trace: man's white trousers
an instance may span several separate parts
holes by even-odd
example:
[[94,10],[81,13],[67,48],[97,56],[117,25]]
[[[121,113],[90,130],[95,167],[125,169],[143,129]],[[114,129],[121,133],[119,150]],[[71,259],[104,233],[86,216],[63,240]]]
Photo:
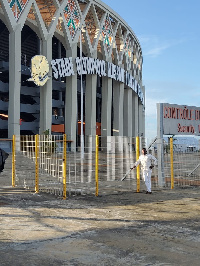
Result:
[[151,178],[152,170],[148,169],[150,170],[144,170],[143,173],[143,179],[144,181],[148,192],[151,192]]

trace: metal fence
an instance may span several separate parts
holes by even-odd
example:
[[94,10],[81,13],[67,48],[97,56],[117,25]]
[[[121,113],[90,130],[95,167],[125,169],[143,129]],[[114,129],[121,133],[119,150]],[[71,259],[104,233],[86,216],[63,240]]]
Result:
[[[173,144],[173,164],[174,182],[174,186],[199,186],[200,184],[200,151],[178,151],[177,149],[179,145],[174,146]],[[170,154],[165,152],[164,157],[165,175],[166,185],[166,186],[170,186],[171,182],[171,175],[170,168],[171,170]]]
[[[24,187],[31,189],[35,189],[36,192],[42,191],[49,192],[55,194],[62,195],[63,185],[63,136],[45,135],[32,135],[30,136],[21,136],[19,140],[19,145],[16,141],[16,146],[21,146],[20,147],[20,152],[17,153],[16,162],[17,162],[16,169],[16,173],[18,172],[18,179],[19,184],[24,184]],[[28,169],[26,176],[22,172],[21,168],[23,167],[26,172],[27,164],[32,170]]]
[[[165,183],[166,187],[171,187],[173,188],[177,186],[181,187],[190,186],[200,186],[200,147],[193,149],[191,144],[188,141],[187,145],[179,144],[176,143],[173,138],[169,138],[168,141],[163,143],[164,159],[164,169]],[[156,141],[151,147],[152,152],[157,156],[157,146]]]
[[[63,195],[63,190],[67,190],[67,195],[86,194],[107,194],[130,190],[135,192],[138,188],[138,180],[136,180],[137,173],[134,169],[123,182],[121,180],[136,160],[136,138],[118,137],[98,137],[98,146],[97,139],[90,136],[85,136],[84,158],[80,147],[76,147],[75,152],[71,147],[71,140],[64,140],[64,135],[38,135],[36,136],[26,136],[16,137],[14,146],[19,147],[20,151],[16,152],[15,159],[15,185],[22,186],[37,191],[43,191]],[[145,140],[142,138],[138,138],[140,147],[145,146]],[[155,180],[157,180],[156,173],[154,173],[153,180],[153,186],[157,186]],[[143,182],[139,183],[139,190],[143,190]],[[64,187],[65,178],[66,182]]]
[[[123,182],[121,180],[136,160],[137,156],[136,151],[140,151],[146,144],[144,138],[112,137],[95,137],[85,136],[84,147],[84,152],[82,153],[81,147],[76,147],[74,151],[71,146],[72,142],[66,139],[66,135],[37,135],[35,136],[21,136],[15,138],[13,148],[18,147],[13,152],[14,156],[13,161],[13,180],[14,185],[21,186],[34,190],[37,192],[42,191],[53,193],[64,197],[79,194],[89,194],[94,195],[116,193],[129,190],[138,192],[145,189],[144,184],[137,171],[133,170]],[[200,154],[198,150],[194,151],[187,150],[183,152],[176,145],[172,144],[172,149],[164,148],[164,167],[165,183],[166,187],[183,186],[193,185],[192,186],[200,185]],[[158,172],[155,166],[152,175],[152,189],[158,188]],[[150,152],[157,158],[156,146],[156,142]]]

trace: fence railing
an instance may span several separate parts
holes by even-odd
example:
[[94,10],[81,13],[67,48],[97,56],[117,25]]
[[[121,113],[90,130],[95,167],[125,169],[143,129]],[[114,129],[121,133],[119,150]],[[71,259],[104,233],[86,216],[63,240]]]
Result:
[[[164,154],[165,178],[166,182],[166,186],[199,186],[200,184],[200,169],[199,165],[200,161],[200,151],[181,151],[177,150],[177,149],[179,145],[176,145],[176,148],[173,144],[173,151],[170,152],[172,153],[166,153]],[[170,159],[170,158],[173,153],[173,164]],[[171,179],[172,175],[173,172],[173,179]]]
[[[166,188],[171,186],[172,189],[177,186],[200,186],[200,149],[192,149],[190,143],[184,144],[177,144],[173,138],[169,138],[169,143],[165,143],[163,148],[164,152],[164,168],[165,184]],[[152,146],[152,150],[156,157],[156,142]]]
[[136,138],[118,137],[97,137],[85,136],[84,159],[82,156],[81,148],[77,147],[75,152],[71,150],[70,145],[71,141],[66,139],[66,135],[37,135],[35,136],[23,136],[16,138],[13,146],[20,147],[20,150],[15,157],[15,162],[16,185],[22,185],[37,192],[44,191],[66,196],[66,195],[83,194],[97,194],[115,193],[116,191],[131,190],[135,190],[140,191],[140,178],[137,178],[137,171],[133,170],[128,176],[125,181],[121,182],[122,177],[124,176],[136,160],[136,145],[140,146],[144,143],[144,139],[138,137],[138,145]]
[[[66,135],[37,135],[35,136],[27,136],[13,137],[13,168],[12,175],[13,185],[23,186],[36,192],[43,191],[57,194],[65,198],[70,195],[83,194],[92,194],[94,195],[114,193],[131,190],[139,192],[144,189],[144,184],[141,180],[139,167],[135,170],[131,171],[125,181],[121,182],[122,177],[127,173],[140,154],[141,148],[145,146],[145,141],[143,138],[113,137],[97,137],[85,136],[84,158],[80,147],[72,150],[70,146],[71,140],[66,138]],[[164,156],[165,186],[167,187],[171,186],[172,190],[175,186],[200,185],[200,155],[199,151],[191,152],[180,152],[180,149],[171,142],[170,149],[166,149]],[[158,187],[158,174],[156,166],[152,174],[152,189]],[[152,149],[152,154],[157,157],[156,149]],[[19,148],[20,151],[15,151],[15,147]]]

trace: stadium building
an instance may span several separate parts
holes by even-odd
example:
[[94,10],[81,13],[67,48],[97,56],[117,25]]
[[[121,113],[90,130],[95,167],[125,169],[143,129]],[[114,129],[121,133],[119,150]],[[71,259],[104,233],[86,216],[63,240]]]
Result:
[[[14,135],[24,135],[41,134],[47,130],[53,134],[67,133],[68,139],[73,140],[73,145],[77,145],[81,131],[80,125],[84,126],[84,134],[92,136],[98,135],[105,136],[125,136],[132,137],[145,135],[145,89],[142,82],[142,65],[143,61],[142,52],[139,42],[133,31],[121,17],[100,0],[0,0],[0,138],[10,138]],[[48,62],[49,70],[41,68],[43,59]],[[33,58],[41,54],[39,63],[34,65]],[[33,68],[40,69],[38,73],[33,73]],[[46,78],[45,84],[40,83]],[[35,82],[37,76],[39,83]]]

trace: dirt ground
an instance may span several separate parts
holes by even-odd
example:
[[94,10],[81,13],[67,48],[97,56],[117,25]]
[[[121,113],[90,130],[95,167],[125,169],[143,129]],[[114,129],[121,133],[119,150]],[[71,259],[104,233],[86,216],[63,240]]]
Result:
[[72,196],[65,201],[52,195],[42,193],[38,194],[6,185],[1,174],[0,181],[0,201],[0,265],[44,265],[140,265],[187,265],[200,266],[200,187],[194,187],[157,190],[150,195],[143,191],[139,193],[134,192],[126,192],[115,194],[95,196]]

